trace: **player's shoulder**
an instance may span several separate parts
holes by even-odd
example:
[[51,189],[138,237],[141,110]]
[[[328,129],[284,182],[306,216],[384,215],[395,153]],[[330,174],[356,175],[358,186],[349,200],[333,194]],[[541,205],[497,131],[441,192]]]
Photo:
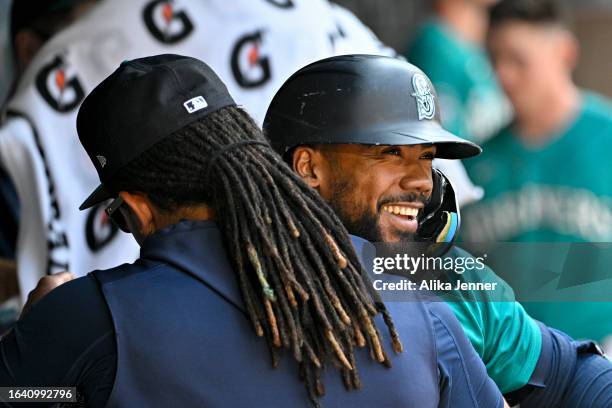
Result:
[[512,165],[512,160],[510,160],[510,153],[517,151],[516,141],[512,134],[511,126],[507,126],[501,130],[485,142],[481,144],[482,152],[481,154],[464,161],[463,163],[470,177],[474,183],[487,189],[494,184],[495,177],[503,177],[510,173],[510,169]]
[[452,40],[446,24],[437,18],[431,17],[423,22],[419,27],[414,38],[414,43],[416,46],[427,47],[431,47],[442,50],[449,40]]
[[128,279],[137,276],[144,276],[143,274],[164,266],[168,267],[169,265],[162,262],[139,258],[134,263],[125,263],[109,269],[103,270],[94,270],[88,275],[91,276],[101,285]]
[[[508,153],[512,151],[516,148],[516,140],[511,125],[507,125],[496,133],[490,138],[481,144],[482,153],[463,162],[471,177],[476,177],[475,183],[485,183],[485,180],[490,180],[490,174],[495,171],[508,165]],[[482,175],[477,174],[482,172]]]
[[70,333],[78,332],[79,344],[89,344],[90,340],[100,338],[113,329],[108,309],[99,284],[90,274],[67,282],[59,286],[40,299],[18,323],[23,328],[28,328],[33,333],[41,332],[50,333],[56,333],[60,336]]
[[607,117],[608,119],[612,119],[612,100],[605,96],[596,92],[589,90],[582,90],[582,96],[584,100],[585,110],[592,113],[597,115],[601,115]]
[[480,156],[485,156],[490,154],[494,154],[503,153],[514,140],[515,135],[513,129],[513,124],[511,123],[502,128],[489,138],[489,139],[480,145],[483,150],[483,154]]
[[85,307],[90,308],[102,295],[100,288],[98,284],[92,275],[86,275],[67,282],[57,287],[45,296],[33,306],[32,311],[39,309],[44,309],[47,314],[52,315],[56,312],[60,314],[65,307],[72,309]]
[[408,60],[423,69],[428,75],[432,75],[429,71],[435,69],[449,74],[456,73],[457,70],[451,68],[454,66],[460,67],[465,63],[457,47],[451,46],[454,40],[444,23],[437,19],[431,18],[423,23],[419,28],[407,52],[407,56]]
[[413,46],[421,46],[423,45],[428,46],[435,45],[440,35],[439,25],[432,19],[428,19],[418,26],[413,39]]
[[589,91],[582,91],[583,100],[581,112],[567,134],[572,138],[572,142],[579,143],[583,146],[582,152],[586,155],[599,155],[612,149],[612,101],[605,97],[596,93]]
[[599,126],[603,125],[608,127],[612,126],[612,100],[609,99],[601,95],[591,91],[583,91],[583,101],[582,119],[595,126]]

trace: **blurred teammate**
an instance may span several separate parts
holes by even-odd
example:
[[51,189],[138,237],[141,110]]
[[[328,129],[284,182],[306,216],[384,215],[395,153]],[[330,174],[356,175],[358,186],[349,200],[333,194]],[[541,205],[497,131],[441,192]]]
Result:
[[[0,283],[6,290],[0,293],[0,334],[4,331],[4,327],[13,323],[26,293],[36,281],[28,282],[29,278],[36,279],[44,273],[43,269],[36,271],[34,265],[38,256],[43,263],[45,249],[38,239],[44,237],[46,228],[42,225],[40,230],[35,230],[31,221],[44,216],[34,211],[37,206],[37,201],[47,196],[48,192],[39,190],[37,195],[23,195],[26,190],[36,191],[34,187],[37,177],[32,177],[32,166],[36,167],[39,163],[36,157],[43,153],[33,150],[34,157],[30,157],[10,141],[10,136],[1,136],[3,127],[12,121],[13,107],[5,115],[4,111],[0,117],[0,144],[4,155],[8,154],[16,156],[12,160],[6,161],[0,158],[0,259]],[[14,62],[14,76],[12,84],[7,84],[14,92],[20,82],[21,77],[44,44],[57,33],[75,21],[97,2],[94,0],[40,1],[32,0],[14,2],[5,7],[12,12],[6,21],[10,23],[6,33],[11,46],[7,53],[13,57],[1,62],[5,67]],[[51,251],[63,238],[61,234],[48,242]],[[15,186],[13,163],[19,163],[20,176],[16,178],[19,185]],[[21,285],[17,284],[16,258],[20,258]],[[22,205],[25,212],[25,226],[20,224],[20,212]],[[29,146],[43,148],[38,139]],[[23,288],[20,300],[19,287]],[[3,80],[8,81],[9,77],[5,76]],[[24,186],[21,181],[29,183]]]
[[[435,14],[418,31],[406,55],[409,61],[420,67],[429,77],[438,91],[442,113],[441,119],[445,127],[459,136],[475,142],[482,142],[509,121],[511,114],[509,106],[497,83],[483,46],[486,35],[488,20],[487,9],[497,0],[436,0],[431,3]],[[460,206],[479,200],[482,196],[482,189],[478,186],[474,186],[468,178],[459,178],[455,176],[466,171],[460,162],[437,159],[433,165],[442,170],[455,185]]]
[[[395,59],[366,55],[356,55],[329,58],[304,67],[287,80],[275,96],[264,120],[264,131],[274,147],[303,179],[320,193],[336,212],[349,232],[375,242],[451,243],[459,230],[459,213],[453,187],[442,173],[432,168],[433,158],[462,159],[476,155],[481,151],[476,145],[453,135],[441,127],[437,95],[428,78],[415,66]],[[490,375],[512,403],[520,403],[522,407],[602,407],[612,404],[612,364],[603,357],[593,342],[572,340],[564,334],[534,321],[514,299],[512,289],[488,268],[468,267],[461,276],[464,282],[494,282],[500,289],[494,292],[441,294],[456,315],[473,345],[485,363]],[[445,256],[467,260],[472,255],[454,246]],[[456,281],[458,275],[452,271],[451,280]]]
[[444,126],[454,133],[471,141],[482,142],[490,137],[510,120],[511,114],[510,108],[498,84],[484,47],[488,24],[488,8],[498,0],[434,0],[433,4],[434,16],[419,29],[407,53],[409,61],[420,67],[430,78],[439,95],[443,113],[441,118]]
[[85,395],[87,406],[168,407],[298,407],[322,404],[331,407],[403,407],[502,408],[504,400],[448,308],[442,303],[400,302],[385,305],[370,294],[368,279],[343,225],[326,203],[281,161],[250,116],[236,106],[223,83],[207,65],[190,57],[162,55],[124,62],[83,101],[77,120],[78,135],[102,182],[81,206],[82,210],[111,198],[107,213],[125,231],[131,233],[142,248],[137,262],[95,272],[60,286],[34,305],[0,343],[0,383],[4,386],[76,386]]
[[230,3],[224,0],[199,1],[123,0],[86,1],[82,0],[18,0],[13,3],[12,28],[16,56],[21,75],[9,102],[6,119],[0,128],[0,163],[15,186],[21,211],[16,252],[19,283],[22,301],[42,276],[68,269],[79,276],[93,269],[110,267],[119,262],[131,261],[137,257],[138,249],[129,236],[121,233],[105,216],[103,203],[80,213],[75,209],[95,183],[97,178],[93,167],[79,147],[74,124],[77,110],[85,95],[123,60],[166,52],[195,56],[205,61],[217,71],[240,105],[244,106],[257,120],[262,118],[264,111],[274,92],[288,75],[309,62],[338,53],[355,52],[390,53],[358,19],[345,9],[329,4],[326,0],[296,1],[241,0]]
[[[515,121],[483,146],[483,155],[466,163],[470,174],[476,182],[485,188],[485,200],[465,211],[464,239],[479,242],[519,241],[524,242],[612,242],[612,161],[609,157],[612,147],[612,106],[608,100],[591,92],[579,89],[572,81],[572,72],[578,59],[578,44],[565,23],[563,8],[555,1],[507,1],[500,3],[492,9],[489,47],[499,79],[515,110]],[[527,310],[535,317],[576,337],[587,337],[602,340],[612,332],[612,302],[560,302],[543,302],[526,304]],[[610,278],[609,265],[584,259],[580,268],[580,285],[557,291],[555,299],[568,300],[595,298],[611,300],[612,280],[601,281],[601,276]],[[543,259],[536,245],[525,245],[521,259],[526,266],[522,268],[526,279],[538,279],[536,275],[555,269],[554,262],[559,259]]]

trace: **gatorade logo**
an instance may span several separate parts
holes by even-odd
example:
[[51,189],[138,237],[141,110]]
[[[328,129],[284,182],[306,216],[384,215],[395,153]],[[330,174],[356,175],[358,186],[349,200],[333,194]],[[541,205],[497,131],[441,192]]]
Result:
[[295,7],[294,6],[293,0],[265,0],[269,3],[277,7],[286,9],[291,8]]
[[57,55],[51,62],[43,67],[36,77],[36,86],[39,92],[48,105],[58,112],[64,113],[71,111],[79,105],[85,95],[83,88],[75,74],[65,62],[62,56]]
[[181,11],[177,10],[173,1],[161,0],[154,0],[147,5],[143,11],[143,16],[146,27],[157,40],[165,44],[174,44],[184,39],[192,32],[194,28],[193,24],[185,11]]
[[92,208],[87,215],[85,232],[87,245],[92,252],[97,252],[110,242],[114,238],[118,231],[118,227],[109,219],[105,211],[106,204],[101,204]]
[[231,66],[233,74],[238,84],[244,88],[252,88],[263,85],[270,79],[271,75],[269,57],[264,55],[261,50],[263,39],[263,31],[259,30],[253,33],[248,34],[240,38],[233,49],[231,57]]

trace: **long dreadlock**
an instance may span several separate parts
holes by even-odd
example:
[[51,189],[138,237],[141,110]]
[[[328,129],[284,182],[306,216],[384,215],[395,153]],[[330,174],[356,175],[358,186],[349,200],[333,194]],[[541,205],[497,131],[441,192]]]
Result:
[[217,222],[224,236],[226,249],[234,268],[247,312],[257,336],[266,338],[274,368],[278,365],[279,351],[287,348],[299,364],[300,377],[305,383],[309,398],[314,406],[319,406],[317,397],[325,393],[320,377],[321,371],[329,362],[340,370],[345,387],[349,390],[361,388],[354,352],[356,347],[367,347],[371,358],[390,367],[390,362],[381,343],[381,337],[373,318],[380,312],[389,330],[394,351],[401,352],[402,346],[387,309],[367,283],[367,276],[359,262],[347,233],[342,224],[325,202],[292,171],[270,147],[258,127],[244,111],[235,107],[226,107],[181,129],[157,144],[123,169],[113,180],[112,188],[117,191],[140,191],[146,193],[152,202],[162,210],[171,211],[181,207],[207,203],[214,209]]

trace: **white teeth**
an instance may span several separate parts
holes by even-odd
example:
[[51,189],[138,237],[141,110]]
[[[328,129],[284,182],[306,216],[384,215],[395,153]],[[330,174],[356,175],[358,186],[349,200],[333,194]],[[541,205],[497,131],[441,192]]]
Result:
[[383,206],[383,210],[393,214],[399,215],[403,215],[416,217],[418,213],[419,210],[417,208],[401,206]]

